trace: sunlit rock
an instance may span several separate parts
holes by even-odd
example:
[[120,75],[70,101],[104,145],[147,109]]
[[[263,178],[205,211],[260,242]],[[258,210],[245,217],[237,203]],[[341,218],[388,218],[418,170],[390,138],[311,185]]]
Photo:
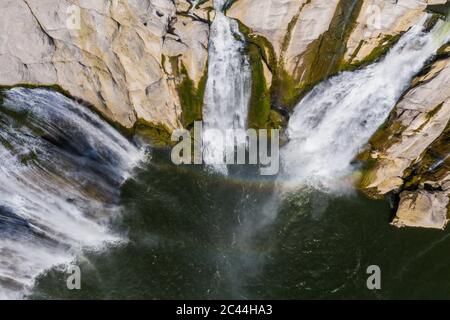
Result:
[[406,191],[401,194],[399,208],[392,224],[398,227],[420,227],[429,228],[444,229],[448,221],[447,216],[447,206],[449,202],[448,195],[443,192],[428,192],[421,190],[416,192],[410,192]]

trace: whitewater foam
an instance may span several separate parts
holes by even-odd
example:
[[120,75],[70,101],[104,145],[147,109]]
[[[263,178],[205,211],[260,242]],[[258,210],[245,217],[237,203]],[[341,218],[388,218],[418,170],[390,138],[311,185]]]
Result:
[[122,237],[110,231],[108,221],[119,213],[119,187],[129,176],[133,168],[142,157],[142,152],[96,115],[77,103],[56,92],[44,89],[15,88],[6,91],[3,104],[0,108],[0,195],[0,299],[22,298],[33,286],[37,276],[53,266],[70,263],[84,248],[99,250],[107,244],[122,241]]
[[[240,32],[236,21],[225,16],[223,12],[226,0],[214,0],[216,11],[215,18],[211,26],[209,48],[208,78],[205,91],[203,114],[203,127],[206,132],[211,132],[216,129],[223,134],[229,129],[236,130],[240,129],[245,130],[247,125],[248,106],[251,93],[251,72],[248,59],[244,53],[244,47],[243,36]],[[223,159],[225,145],[219,143],[215,135],[204,135],[203,140],[203,157],[206,164],[215,171],[224,174],[228,172],[225,164],[216,164]]]

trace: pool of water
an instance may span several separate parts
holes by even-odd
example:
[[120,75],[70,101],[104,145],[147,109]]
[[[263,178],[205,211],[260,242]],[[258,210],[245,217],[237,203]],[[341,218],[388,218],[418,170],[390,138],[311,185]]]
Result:
[[[111,224],[114,231],[127,237],[128,241],[120,245],[113,245],[100,252],[85,252],[76,259],[81,269],[81,290],[68,290],[66,284],[67,274],[60,268],[56,267],[39,277],[30,298],[105,299],[254,299],[343,298],[450,298],[450,240],[448,231],[416,229],[397,229],[389,225],[392,213],[389,200],[372,201],[357,193],[336,197],[306,188],[280,200],[273,181],[256,179],[251,169],[231,171],[229,177],[205,173],[200,167],[176,167],[170,163],[168,151],[155,151],[151,160],[136,171],[134,177],[123,185],[121,195],[122,215]],[[378,265],[381,270],[381,290],[369,290],[366,285],[367,269],[371,265]]]

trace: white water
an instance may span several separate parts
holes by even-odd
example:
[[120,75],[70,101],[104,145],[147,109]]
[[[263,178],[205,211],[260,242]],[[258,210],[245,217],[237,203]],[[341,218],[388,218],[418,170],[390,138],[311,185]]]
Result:
[[7,91],[4,106],[0,108],[0,206],[0,299],[22,298],[32,287],[37,276],[53,266],[70,263],[83,248],[98,250],[109,243],[122,240],[108,229],[108,221],[119,212],[118,200],[120,185],[128,176],[141,157],[140,151],[96,115],[78,104],[58,93],[42,89],[15,88]]
[[239,31],[237,22],[225,16],[222,11],[226,0],[215,0],[214,4],[216,11],[216,15],[211,27],[209,46],[209,54],[208,77],[205,94],[203,113],[203,127],[205,134],[203,138],[204,150],[204,162],[218,172],[226,174],[227,170],[224,160],[225,145],[217,135],[211,134],[215,128],[224,136],[227,129],[245,129],[247,124],[248,105],[251,93],[251,74],[249,62],[244,53],[244,43],[236,38],[244,39]]
[[345,72],[318,85],[297,105],[288,127],[289,142],[281,152],[282,165],[283,171],[282,178],[289,183],[285,186],[296,188],[301,185],[309,185],[324,191],[341,192],[347,185],[344,177],[353,172],[351,162],[375,132],[384,122],[404,91],[408,88],[413,77],[435,53],[442,45],[449,41],[449,22],[440,21],[430,33],[423,33],[422,22],[408,31],[381,61],[358,71],[352,72]]

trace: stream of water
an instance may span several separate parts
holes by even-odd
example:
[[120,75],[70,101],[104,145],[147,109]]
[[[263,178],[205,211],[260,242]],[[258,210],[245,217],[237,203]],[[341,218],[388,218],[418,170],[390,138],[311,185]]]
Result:
[[[208,78],[205,93],[203,117],[203,128],[206,133],[203,139],[204,147],[204,162],[215,171],[223,174],[227,174],[227,167],[224,163],[225,145],[218,143],[218,136],[225,133],[227,129],[246,129],[247,123],[248,107],[251,91],[251,77],[250,66],[247,58],[244,54],[244,47],[243,36],[240,32],[236,21],[227,17],[223,12],[226,0],[217,0],[213,2],[217,13],[211,26],[209,46]],[[219,134],[215,135],[213,130],[217,130]]]

